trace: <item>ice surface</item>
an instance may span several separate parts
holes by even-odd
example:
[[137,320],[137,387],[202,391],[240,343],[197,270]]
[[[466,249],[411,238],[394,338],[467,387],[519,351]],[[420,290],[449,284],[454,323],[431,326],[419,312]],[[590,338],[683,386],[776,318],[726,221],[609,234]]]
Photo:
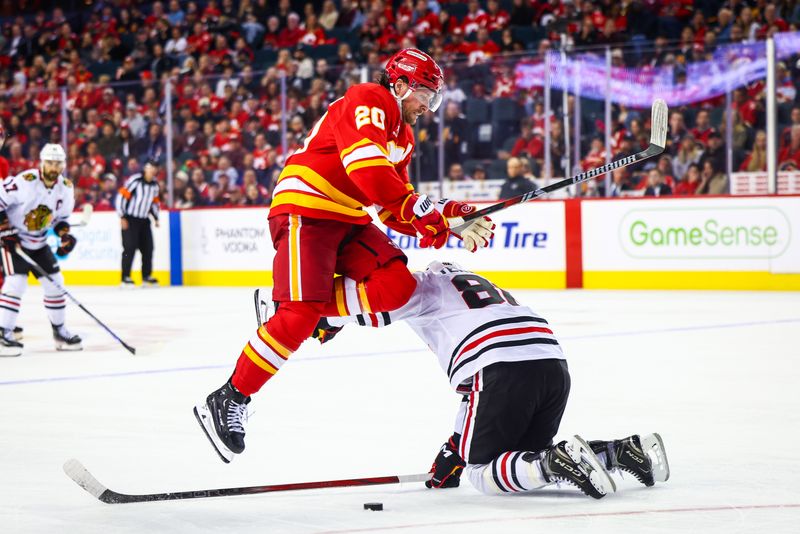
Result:
[[[378,330],[349,327],[323,349],[309,341],[252,401],[246,452],[226,466],[215,455],[192,415],[192,406],[228,378],[242,345],[256,327],[248,289],[174,288],[128,291],[105,288],[72,287],[74,294],[140,352],[131,357],[75,306],[68,309],[68,326],[85,337],[84,353],[55,353],[41,302],[41,289],[33,286],[25,297],[20,322],[25,328],[25,355],[0,360],[0,532],[142,533],[147,532],[548,532],[798,532],[800,523],[800,392],[800,297],[797,293],[685,292],[514,291],[515,296],[548,318],[566,350],[573,378],[572,394],[562,425],[562,435],[578,433],[590,440],[658,431],[664,438],[673,471],[669,482],[647,489],[630,478],[616,479],[621,492],[595,502],[566,487],[531,495],[483,496],[466,482],[455,490],[431,491],[418,484],[295,492],[241,497],[124,505],[104,505],[73,483],[62,471],[64,461],[75,456],[104,484],[119,492],[144,493],[425,472],[450,431],[458,400],[432,356],[404,324]],[[384,512],[363,511],[364,502],[384,502]]]

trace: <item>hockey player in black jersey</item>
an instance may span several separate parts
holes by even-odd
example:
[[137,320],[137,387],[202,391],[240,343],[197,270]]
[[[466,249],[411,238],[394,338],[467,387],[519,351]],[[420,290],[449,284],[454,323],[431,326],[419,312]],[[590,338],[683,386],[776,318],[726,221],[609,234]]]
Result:
[[511,294],[478,275],[453,264],[432,262],[426,271],[414,273],[418,285],[409,302],[400,309],[387,313],[330,318],[313,335],[322,342],[330,340],[345,324],[352,322],[369,326],[382,326],[404,319],[436,354],[454,389],[463,395],[454,433],[441,448],[434,462],[428,487],[443,488],[457,486],[464,471],[474,486],[484,493],[528,492],[559,482],[566,482],[576,486],[585,494],[598,499],[617,489],[608,472],[625,471],[647,486],[668,480],[669,468],[663,442],[658,434],[638,435],[607,441],[585,441],[578,435],[553,444],[570,393],[570,376],[564,354],[547,321],[528,307],[519,305]]

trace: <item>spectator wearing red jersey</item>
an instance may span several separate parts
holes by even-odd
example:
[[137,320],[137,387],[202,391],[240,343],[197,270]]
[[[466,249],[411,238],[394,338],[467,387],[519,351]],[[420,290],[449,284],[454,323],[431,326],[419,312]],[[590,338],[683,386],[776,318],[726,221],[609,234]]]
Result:
[[9,175],[17,175],[25,170],[29,169],[33,166],[33,162],[25,158],[22,151],[22,144],[16,140],[9,144],[9,156],[8,161],[9,167],[8,171]]
[[439,19],[436,14],[431,11],[428,7],[427,0],[417,0],[416,7],[413,13],[411,23],[413,31],[418,35],[422,35],[426,36],[441,33],[441,27]]
[[701,173],[699,165],[694,163],[690,164],[683,179],[678,182],[674,189],[674,195],[679,195],[688,196],[695,195],[700,183]]
[[300,16],[293,12],[288,15],[286,27],[279,32],[277,44],[279,48],[294,48],[300,41],[306,33],[300,26]]
[[450,40],[444,47],[444,51],[450,55],[454,56],[459,55],[468,55],[477,48],[474,42],[468,42],[464,40],[464,31],[462,27],[456,27],[454,30]]
[[488,0],[487,4],[486,21],[486,28],[490,31],[499,31],[509,26],[510,16],[507,11],[501,9],[498,0]]
[[755,98],[750,98],[745,88],[738,88],[733,91],[732,106],[739,114],[743,122],[749,127],[753,127],[758,118],[759,108]]
[[590,149],[586,156],[581,161],[581,166],[583,171],[587,171],[596,168],[605,164],[607,155],[603,141],[599,136],[592,139]]
[[264,35],[264,40],[263,42],[264,48],[270,48],[274,49],[278,47],[279,40],[282,29],[280,26],[280,19],[276,16],[272,15],[267,20],[266,27],[266,31]]
[[303,35],[299,38],[299,43],[310,46],[318,46],[326,43],[326,37],[324,29],[319,24],[317,16],[312,13],[307,15],[303,31]]
[[521,133],[515,142],[510,153],[510,157],[518,157],[524,155],[534,159],[542,159],[544,152],[544,142],[542,136],[534,134],[531,119],[523,119],[520,125]]
[[90,168],[93,176],[99,176],[105,172],[106,164],[106,158],[98,152],[98,147],[96,141],[90,141],[86,146],[86,161]]
[[691,131],[692,134],[697,142],[701,143],[703,146],[707,146],[709,138],[713,132],[717,130],[710,125],[709,112],[703,108],[697,112],[695,119],[695,126]]
[[468,11],[462,21],[461,25],[465,35],[468,35],[477,31],[481,28],[485,28],[488,23],[488,18],[485,12],[480,7],[478,0],[468,0]]
[[95,108],[97,112],[100,116],[113,117],[116,112],[122,111],[122,105],[115,95],[114,90],[110,87],[106,87],[103,91],[100,99]]
[[762,40],[767,38],[773,28],[779,32],[785,32],[789,30],[789,26],[787,22],[778,16],[777,11],[777,6],[771,2],[767,2],[764,7],[763,22],[756,33],[757,39]]
[[514,96],[516,87],[515,84],[515,78],[513,70],[510,65],[502,65],[496,69],[496,71],[492,92],[492,98],[509,98]]
[[187,39],[187,52],[190,54],[203,54],[207,53],[211,45],[212,37],[204,24],[200,22],[196,22],[193,26],[192,34]]
[[474,48],[469,54],[469,64],[472,65],[486,62],[493,56],[500,52],[500,48],[494,41],[490,40],[489,33],[486,28],[478,28]]

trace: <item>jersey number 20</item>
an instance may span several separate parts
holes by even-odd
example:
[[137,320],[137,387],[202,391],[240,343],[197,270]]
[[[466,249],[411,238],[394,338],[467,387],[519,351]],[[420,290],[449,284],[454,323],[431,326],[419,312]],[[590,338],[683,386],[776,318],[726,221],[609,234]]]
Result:
[[375,107],[370,108],[369,106],[357,106],[355,110],[355,120],[357,129],[369,124],[373,124],[377,128],[385,131],[385,113],[382,109]]
[[452,278],[451,282],[460,293],[467,306],[471,309],[483,308],[489,305],[507,303],[513,306],[518,306],[517,302],[509,292],[498,288],[485,279],[475,274],[462,274]]

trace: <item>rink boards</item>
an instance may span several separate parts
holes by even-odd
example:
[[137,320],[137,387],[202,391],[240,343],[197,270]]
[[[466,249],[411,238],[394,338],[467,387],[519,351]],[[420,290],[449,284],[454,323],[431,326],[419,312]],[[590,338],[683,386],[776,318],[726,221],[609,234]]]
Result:
[[[473,254],[466,252],[455,237],[441,250],[420,249],[416,239],[386,231],[408,257],[411,268],[422,269],[433,259],[454,261],[488,276],[499,285],[512,288],[695,289],[745,289],[800,290],[800,196],[740,197],[536,201],[511,208],[492,216],[498,227],[490,249]],[[268,208],[242,208],[238,209],[201,209],[170,212],[155,232],[154,272],[163,283],[175,285],[270,286],[273,251],[267,224]],[[113,212],[95,213],[87,227],[74,229],[79,243],[72,255],[61,263],[69,284],[112,285],[119,284],[120,236],[119,219]]]

